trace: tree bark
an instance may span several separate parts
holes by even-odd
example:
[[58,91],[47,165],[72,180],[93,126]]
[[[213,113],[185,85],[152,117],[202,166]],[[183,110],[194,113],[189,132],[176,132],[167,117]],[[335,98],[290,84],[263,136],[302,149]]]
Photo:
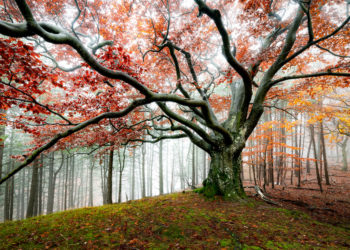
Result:
[[108,169],[107,180],[107,192],[106,203],[108,204],[112,204],[112,184],[113,166],[113,155],[114,151],[112,148],[109,153]]
[[346,137],[342,143],[341,142],[342,155],[342,159],[343,165],[342,169],[343,171],[347,171],[348,169],[347,151],[346,149],[347,147],[347,142],[349,137]]
[[195,164],[196,162],[195,161],[196,157],[195,146],[196,145],[192,144],[192,185],[191,183],[192,187],[192,188],[196,187],[196,164]]
[[30,191],[29,199],[28,203],[27,210],[26,218],[31,218],[29,217],[35,216],[35,205],[37,202],[38,194],[37,196],[38,190],[38,175],[39,159],[37,158],[34,162],[32,166],[32,177]]
[[47,214],[49,214],[53,212],[53,199],[54,191],[53,186],[54,168],[54,152],[53,152],[49,154],[50,158],[49,167],[49,174],[48,181],[49,181],[48,186],[48,190],[47,207]]
[[[161,140],[159,144],[159,193],[161,196],[164,192],[163,187],[163,152],[162,154],[163,148],[163,140]],[[162,136],[162,133],[159,135]]]
[[90,162],[91,166],[90,164],[89,175],[89,197],[88,206],[93,206],[93,174],[94,164],[95,162],[93,158],[91,156]]
[[[314,127],[311,123],[309,126],[310,129],[311,139],[313,145],[314,153],[314,157],[317,158],[316,146],[315,142],[314,133],[315,135],[314,131]],[[316,168],[316,174],[318,183],[320,190],[320,192],[323,192],[322,185],[322,181],[320,175],[318,164],[318,163],[317,159],[315,162]]]
[[136,152],[135,147],[133,147],[133,151],[132,164],[131,181],[131,190],[130,188],[131,193],[130,196],[131,200],[135,200],[135,171],[136,163],[135,165],[136,156]]
[[240,152],[235,152],[231,147],[227,148],[225,147],[220,151],[215,151],[211,152],[211,156],[210,169],[208,174],[208,178],[204,182],[203,192],[205,196],[209,197],[213,197],[215,195],[223,195],[227,199],[231,200],[235,200],[246,197],[240,177],[241,165],[242,164]]
[[141,150],[142,150],[142,158],[141,173],[142,177],[141,182],[141,196],[143,199],[146,195],[146,191],[145,174],[145,161],[146,151],[146,147],[143,143]]
[[[0,125],[0,179],[2,178],[3,168],[3,162],[4,148],[5,144],[4,146],[5,128],[5,126],[4,125]],[[4,113],[2,112],[4,111],[0,110],[0,114]]]
[[326,150],[324,137],[323,122],[320,122],[320,134],[322,147],[323,155],[323,159],[324,165],[323,163],[325,176],[326,184],[326,185],[330,185],[330,183],[328,171],[328,166]]

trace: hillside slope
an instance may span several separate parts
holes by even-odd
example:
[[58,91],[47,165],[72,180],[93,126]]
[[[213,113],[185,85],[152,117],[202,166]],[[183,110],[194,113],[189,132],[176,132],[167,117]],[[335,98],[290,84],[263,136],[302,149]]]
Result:
[[45,216],[41,216],[21,221],[9,222],[0,224],[0,249],[7,249],[59,248],[70,249],[132,248],[137,249],[151,248],[164,249],[170,248],[211,249],[257,249],[261,248],[274,249],[284,248],[291,249],[325,248],[330,249],[348,249],[350,245],[350,232],[345,229],[318,222],[312,219],[307,215],[299,211],[283,209],[250,199],[245,202],[235,203],[224,201],[218,199],[210,201],[197,194],[190,192],[185,194],[180,193],[144,199],[127,203],[88,208],[77,209]]

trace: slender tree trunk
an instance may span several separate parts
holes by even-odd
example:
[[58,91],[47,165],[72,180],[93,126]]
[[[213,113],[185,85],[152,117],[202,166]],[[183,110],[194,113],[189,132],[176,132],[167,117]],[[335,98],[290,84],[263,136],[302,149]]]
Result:
[[193,189],[194,188],[196,187],[196,173],[195,169],[196,171],[195,158],[196,158],[195,155],[196,155],[195,152],[195,144],[192,144],[192,184],[191,184]]
[[310,169],[310,162],[309,157],[310,159],[311,146],[312,144],[311,139],[310,141],[307,153],[307,157],[306,168],[307,174],[310,174],[311,170]]
[[25,182],[26,178],[25,177],[25,172],[23,169],[22,173],[21,190],[21,210],[20,219],[24,219],[25,213],[25,184],[26,186]]
[[323,159],[323,163],[325,175],[326,185],[330,185],[330,183],[328,171],[328,166],[326,150],[324,136],[323,124],[324,123],[320,122],[320,133],[322,148]]
[[38,208],[37,215],[41,215],[42,214],[43,202],[43,177],[44,163],[44,159],[42,154],[40,157],[39,178],[38,189]]
[[[268,131],[269,137],[270,137],[269,141],[268,158],[268,167],[269,183],[271,183],[271,187],[274,188],[274,158],[273,154],[274,148],[274,134],[273,136],[274,131],[271,127]],[[272,112],[270,112],[269,117],[269,121],[272,121]]]
[[[162,155],[163,147],[163,140],[161,140],[159,146],[159,193],[161,196],[164,192],[163,187],[163,153]],[[162,136],[162,133],[159,135]]]
[[[5,221],[14,219],[13,218],[13,199],[14,193],[13,195],[14,189],[14,177],[13,177],[6,181],[5,189],[4,206],[4,219]],[[9,163],[7,168],[7,172],[11,172],[14,167],[14,160],[11,158],[13,154],[14,133],[14,132],[13,128],[11,131],[10,143],[9,152]]]
[[122,177],[123,171],[120,171],[119,174],[119,187],[118,192],[119,190],[118,199],[118,203],[121,203],[122,195]]
[[112,148],[109,153],[108,169],[107,182],[107,198],[106,203],[108,204],[112,204],[112,183],[113,165],[113,159],[114,151]]
[[67,200],[68,184],[68,176],[69,170],[68,172],[69,168],[69,157],[67,157],[66,160],[65,178],[64,185],[64,210],[67,210]]
[[[314,133],[315,135],[314,131],[314,127],[311,123],[309,126],[310,129],[311,139],[313,145],[314,153],[314,157],[317,158],[316,146],[315,142]],[[318,164],[318,163],[317,159],[315,162],[316,168],[316,174],[319,187],[321,192],[323,192],[322,185],[322,181],[320,175]]]
[[136,151],[134,146],[133,148],[133,153],[132,164],[131,181],[131,190],[130,188],[131,194],[130,193],[131,200],[135,200],[135,167]]
[[348,139],[350,137],[346,137],[341,144],[342,154],[342,159],[343,165],[342,169],[343,171],[347,171],[348,170],[347,149],[346,151]]
[[297,177],[297,187],[300,187],[301,185],[301,174],[300,157],[300,144],[298,142],[298,127],[302,127],[297,125],[296,130],[295,137],[294,142],[295,140],[295,145],[294,145],[296,149],[295,150],[296,159],[295,160],[295,169]]
[[142,177],[141,184],[141,196],[143,199],[146,195],[146,191],[145,174],[145,161],[146,151],[146,147],[143,143],[142,148],[142,158],[141,173]]
[[[4,143],[4,139],[3,139],[5,135],[5,127],[4,125],[0,125],[0,179],[2,178],[3,168],[3,161],[4,149],[5,145]],[[0,114],[4,113],[3,112],[3,110],[0,110]],[[1,191],[0,193],[1,195]]]
[[92,158],[90,161],[89,179],[89,197],[88,206],[93,206],[93,173],[94,165],[94,161]]
[[196,176],[195,180],[196,178],[195,182],[197,186],[199,182],[199,174],[200,168],[198,167],[199,165],[199,152],[198,147],[195,146],[195,178]]
[[49,214],[53,212],[53,207],[54,197],[53,199],[54,192],[53,187],[54,169],[54,153],[56,152],[53,152],[49,154],[50,158],[49,167],[49,173],[48,182],[49,180],[48,186],[48,190],[47,207],[47,214]]
[[186,189],[185,188],[185,172],[183,160],[183,147],[178,147],[178,152],[177,150],[179,160],[180,176],[180,185],[182,190]]
[[202,152],[203,160],[202,158],[203,166],[203,175],[202,177],[203,181],[205,180],[207,176],[206,170],[207,166],[206,168],[207,163],[206,165],[207,162],[206,157],[207,159],[206,153],[207,152],[203,151]]
[[16,191],[16,219],[19,220],[20,218],[20,214],[21,198],[21,188],[20,190],[21,185],[20,181],[19,180],[20,180],[20,176],[18,176],[17,183],[16,182],[17,186],[17,187],[14,189],[18,191]]
[[69,183],[69,202],[69,208],[73,208],[74,206],[74,194],[75,180],[74,176],[75,172],[75,156],[74,153],[70,159],[71,164],[70,165]]
[[30,191],[29,199],[27,209],[27,213],[26,217],[28,218],[34,216],[35,216],[35,204],[37,203],[38,191],[38,176],[39,158],[35,159],[33,164],[32,167],[32,177]]
[[153,159],[154,153],[153,151],[154,147],[152,144],[151,148],[152,147],[150,151],[151,151],[151,158],[150,163],[152,164],[149,164],[149,176],[148,180],[149,184],[149,196],[152,197],[153,195],[153,175],[152,177],[153,169]]
[[119,167],[119,186],[118,203],[121,203],[122,199],[122,177],[123,171],[125,167],[125,155],[126,147],[124,147],[122,155],[119,148],[117,152],[118,153]]

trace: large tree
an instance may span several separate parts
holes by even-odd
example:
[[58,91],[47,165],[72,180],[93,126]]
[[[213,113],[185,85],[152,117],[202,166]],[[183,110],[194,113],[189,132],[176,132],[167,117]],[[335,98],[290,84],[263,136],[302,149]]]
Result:
[[[8,175],[2,179],[1,183],[29,164],[42,152],[48,149],[64,138],[104,121],[115,121],[134,112],[148,112],[150,116],[145,123],[162,132],[160,137],[153,131],[148,130],[154,140],[187,137],[210,155],[211,161],[208,176],[204,183],[204,193],[209,196],[219,194],[233,200],[245,195],[240,177],[241,165],[241,154],[246,142],[263,114],[265,98],[271,89],[287,81],[291,84],[300,79],[322,77],[330,83],[334,77],[343,77],[345,83],[349,84],[349,19],[345,1],[305,0],[265,0],[207,1],[197,0],[193,2],[176,0],[142,1],[133,0],[117,2],[99,0],[91,1],[32,1],[16,0],[16,5],[4,0],[1,7],[0,33],[6,36],[31,40],[51,62],[55,68],[69,73],[58,73],[49,77],[47,85],[52,81],[57,87],[57,77],[72,83],[71,93],[80,98],[78,89],[91,88],[100,91],[92,95],[86,95],[85,100],[96,105],[100,95],[105,96],[104,105],[110,108],[98,110],[90,113],[74,110],[79,116],[67,118],[67,112],[60,107],[61,99],[49,99],[57,103],[57,107],[39,101],[34,97],[40,82],[32,81],[30,92],[23,88],[13,88],[10,97],[3,95],[3,100],[10,100],[12,106],[24,99],[48,113],[55,114],[64,123],[53,138],[45,141]],[[146,106],[154,102],[162,113],[158,121],[151,115],[156,114],[153,107]],[[5,46],[19,47],[28,46],[18,42],[10,41]],[[11,88],[10,77],[1,81],[5,88]],[[1,59],[1,64],[12,65],[13,61],[9,58]],[[59,59],[71,65],[78,64],[69,68],[61,66]],[[222,97],[222,92],[231,93],[228,103],[227,96]],[[31,74],[22,73],[27,78],[36,77]],[[157,125],[161,118],[167,125]],[[112,98],[114,105],[105,105]],[[68,91],[63,83],[62,91]],[[83,59],[84,63],[79,63],[79,58]],[[115,95],[124,97],[119,100]],[[219,85],[221,90],[215,91]]]

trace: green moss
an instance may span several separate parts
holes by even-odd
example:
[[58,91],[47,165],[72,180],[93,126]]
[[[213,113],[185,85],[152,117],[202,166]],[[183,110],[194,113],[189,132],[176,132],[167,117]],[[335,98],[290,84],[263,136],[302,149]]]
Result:
[[303,212],[296,210],[292,210],[280,208],[271,208],[273,209],[283,213],[287,216],[289,217],[293,217],[295,219],[307,219],[311,217]]
[[260,250],[263,249],[257,246],[251,246],[244,244],[242,249],[245,250]]
[[281,242],[267,241],[267,243],[265,245],[266,248],[269,249],[304,249],[309,247],[306,245],[294,242]]
[[194,189],[193,192],[200,194],[202,194],[204,191],[204,187],[202,187],[200,188]]
[[221,247],[225,247],[230,246],[232,242],[231,243],[231,239],[224,239],[220,241],[220,245]]
[[217,189],[215,185],[207,183],[207,184],[204,188],[203,186],[204,191],[203,192],[204,196],[208,198],[212,198],[216,195],[217,195],[219,190]]

